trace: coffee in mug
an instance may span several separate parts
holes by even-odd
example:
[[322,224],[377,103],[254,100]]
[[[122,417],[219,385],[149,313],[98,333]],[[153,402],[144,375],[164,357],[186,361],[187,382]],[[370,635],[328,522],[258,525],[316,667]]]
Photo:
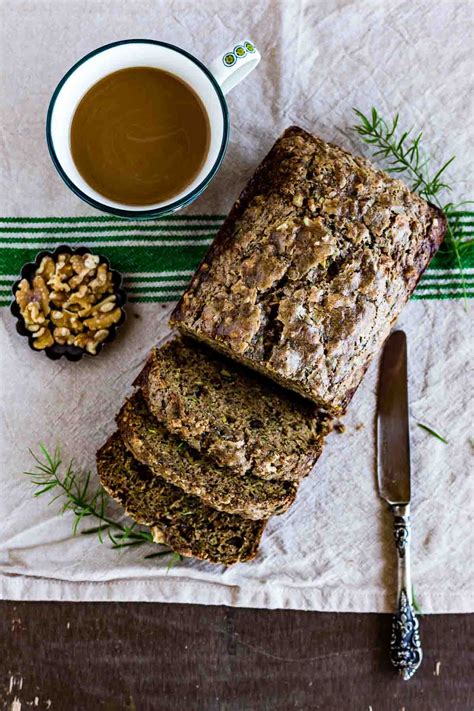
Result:
[[132,39],[114,42],[94,50],[80,60],[66,73],[57,86],[50,101],[46,123],[47,144],[54,165],[67,186],[78,196],[93,207],[113,215],[133,219],[153,219],[185,207],[201,194],[216,174],[225,154],[229,136],[229,115],[225,95],[256,67],[261,56],[251,41],[246,39],[219,55],[207,66],[187,51],[169,43],[146,39]]
[[209,120],[204,105],[194,90],[180,78],[158,68],[142,66],[122,69],[106,76],[89,89],[78,105],[71,124],[71,144],[72,156],[79,172],[87,183],[99,193],[112,200],[129,205],[150,205],[173,197],[190,185],[204,163],[209,145]]

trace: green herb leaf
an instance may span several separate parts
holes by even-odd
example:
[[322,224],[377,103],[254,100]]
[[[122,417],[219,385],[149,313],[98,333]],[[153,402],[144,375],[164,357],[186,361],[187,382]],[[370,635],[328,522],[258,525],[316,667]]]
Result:
[[[81,531],[82,536],[96,534],[100,543],[104,542],[103,535],[105,531],[114,549],[153,543],[153,536],[149,529],[140,527],[134,522],[129,525],[121,523],[110,518],[106,513],[107,500],[104,490],[100,487],[93,491],[91,487],[91,471],[81,475],[74,470],[73,459],[66,467],[63,476],[59,475],[62,464],[60,451],[57,447],[52,455],[45,446],[40,444],[40,454],[29,451],[35,463],[33,470],[24,472],[38,489],[33,495],[37,497],[49,492],[57,492],[50,503],[58,499],[62,499],[61,513],[71,511],[74,517],[72,523],[73,535],[79,533],[79,526],[84,518],[92,517],[99,521],[99,525]],[[177,556],[171,549],[164,547],[158,552],[145,557],[150,557],[170,555]],[[171,560],[173,565],[178,561],[174,556]]]
[[176,564],[181,562],[183,558],[184,557],[175,552],[172,552],[170,560],[167,567],[167,573],[169,572],[171,568],[175,566]]
[[448,440],[447,440],[441,435],[433,429],[427,425],[420,422],[416,422],[419,427],[438,439],[439,440],[446,444],[448,444]]

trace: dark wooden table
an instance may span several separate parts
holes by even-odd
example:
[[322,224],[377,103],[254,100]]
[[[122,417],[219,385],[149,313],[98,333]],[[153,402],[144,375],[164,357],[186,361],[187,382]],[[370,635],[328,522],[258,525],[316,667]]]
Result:
[[473,711],[474,705],[472,678],[473,660],[467,649],[472,616],[462,615],[424,617],[421,622],[425,659],[422,668],[409,683],[398,679],[386,658],[390,627],[390,616],[249,610],[215,607],[137,603],[25,603],[4,602],[0,604],[0,706],[3,711],[144,711],[391,711]]

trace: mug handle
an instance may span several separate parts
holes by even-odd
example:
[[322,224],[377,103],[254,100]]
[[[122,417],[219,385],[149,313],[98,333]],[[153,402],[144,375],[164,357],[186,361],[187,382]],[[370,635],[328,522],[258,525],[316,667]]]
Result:
[[261,56],[258,50],[253,43],[247,39],[235,45],[232,49],[222,53],[219,57],[209,64],[209,69],[217,81],[224,95],[226,94],[248,75],[260,62]]

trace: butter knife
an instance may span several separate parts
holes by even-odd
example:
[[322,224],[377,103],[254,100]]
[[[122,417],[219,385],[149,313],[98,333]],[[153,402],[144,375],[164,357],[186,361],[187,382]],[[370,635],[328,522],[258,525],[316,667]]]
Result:
[[399,330],[392,333],[385,343],[382,355],[379,378],[378,394],[377,429],[377,471],[379,496],[387,502],[394,516],[394,537],[397,556],[398,579],[397,608],[393,616],[390,649],[391,661],[404,680],[410,679],[421,664],[422,654],[418,623],[413,606],[410,561],[410,541],[411,535],[410,512],[411,489],[410,476],[410,443],[407,375],[407,344],[405,332]]

